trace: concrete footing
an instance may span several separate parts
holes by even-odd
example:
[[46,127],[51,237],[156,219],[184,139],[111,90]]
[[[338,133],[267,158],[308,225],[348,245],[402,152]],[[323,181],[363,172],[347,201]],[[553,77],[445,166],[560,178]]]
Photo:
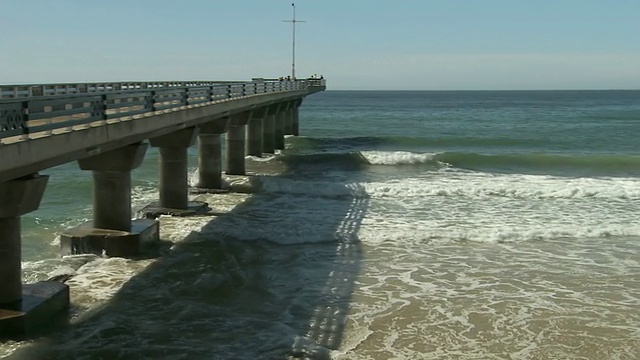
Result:
[[181,216],[188,216],[202,214],[206,213],[211,210],[206,202],[196,201],[189,201],[188,206],[184,209],[169,208],[161,206],[160,203],[153,203],[144,207],[138,211],[138,216],[142,218],[149,219],[157,219],[160,215]]
[[55,281],[47,281],[31,284],[26,284],[22,286],[21,301],[6,305],[0,305],[0,338],[10,338],[19,339],[41,335],[46,332],[53,329],[57,326],[66,324],[68,321],[68,312],[70,300],[69,287],[62,283]]
[[189,188],[189,193],[193,195],[206,194],[225,194],[230,192],[229,189],[215,188],[196,187],[193,187]]
[[96,228],[89,222],[67,230],[60,235],[61,251],[63,255],[88,254],[106,255],[113,257],[128,257],[140,254],[145,245],[159,241],[159,225],[158,221],[151,219],[136,219],[131,221],[130,231],[126,231],[109,229]]

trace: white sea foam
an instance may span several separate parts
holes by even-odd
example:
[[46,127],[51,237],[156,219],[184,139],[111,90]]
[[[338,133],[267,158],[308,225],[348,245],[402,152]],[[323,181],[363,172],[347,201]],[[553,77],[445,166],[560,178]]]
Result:
[[244,183],[243,192],[251,192],[260,191],[268,193],[284,193],[314,196],[338,197],[345,196],[381,198],[379,197],[402,198],[409,198],[425,196],[447,196],[483,198],[495,197],[541,199],[550,198],[598,198],[623,200],[640,199],[640,179],[632,178],[566,178],[538,175],[493,175],[473,173],[465,173],[448,176],[418,177],[391,180],[382,182],[346,183],[331,181],[296,180],[274,177],[256,177]]
[[359,197],[366,197],[368,195],[364,186],[357,183],[342,183],[330,181],[319,181],[297,180],[264,176],[266,177],[256,177],[252,180],[255,185],[254,190],[266,193],[279,193],[295,195],[303,195],[321,197],[342,197],[346,196]]
[[[383,226],[377,227],[366,227],[358,232],[358,237],[362,242],[373,245],[388,242],[392,244],[427,244],[459,242],[463,241],[493,243],[523,242],[549,240],[560,238],[575,239],[598,238],[604,240],[614,237],[629,236],[640,237],[640,225],[619,225],[605,224],[601,226],[591,226],[585,227],[580,225],[542,224],[530,225],[523,222],[523,226],[475,226],[452,228],[435,221],[431,224],[425,223],[383,229]],[[380,217],[366,221],[368,222],[382,221]]]
[[421,164],[430,163],[434,162],[435,154],[425,153],[415,153],[403,151],[387,152],[389,151],[361,151],[360,153],[371,165],[398,165]]
[[254,162],[269,162],[278,157],[277,156],[276,154],[272,154],[267,156],[262,157],[252,156],[246,156],[245,158],[250,160]]

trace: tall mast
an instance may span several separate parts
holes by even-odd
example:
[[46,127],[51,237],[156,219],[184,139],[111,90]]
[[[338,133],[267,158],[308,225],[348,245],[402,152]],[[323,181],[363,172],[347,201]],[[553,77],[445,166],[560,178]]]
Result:
[[300,20],[296,20],[295,8],[295,4],[293,2],[292,5],[292,19],[290,20],[281,20],[284,22],[291,22],[292,24],[292,57],[291,78],[295,80],[295,52],[296,32],[296,23],[299,22],[305,22],[307,21]]

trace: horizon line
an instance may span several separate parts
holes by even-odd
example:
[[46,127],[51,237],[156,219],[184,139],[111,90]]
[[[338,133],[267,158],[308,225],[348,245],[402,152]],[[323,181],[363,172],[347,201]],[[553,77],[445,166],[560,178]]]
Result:
[[495,91],[495,92],[502,91],[508,91],[512,92],[517,91],[585,91],[640,91],[640,88],[631,89],[627,88],[601,88],[585,89],[579,88],[574,89],[568,88],[566,89],[439,89],[441,90],[435,89],[326,89],[325,92],[330,91],[409,91],[424,92],[428,91],[439,92],[457,92],[484,91],[488,92]]

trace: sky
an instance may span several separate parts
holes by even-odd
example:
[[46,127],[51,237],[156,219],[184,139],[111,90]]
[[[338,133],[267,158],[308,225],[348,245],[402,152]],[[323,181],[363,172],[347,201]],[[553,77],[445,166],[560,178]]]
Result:
[[[640,89],[640,0],[297,0],[295,6],[297,23],[295,61],[297,78],[324,75],[329,90],[487,90],[558,89]],[[283,0],[0,0],[0,84],[136,81],[247,80],[256,77],[272,78],[291,74],[292,56],[292,24],[281,20],[292,19],[292,2]]]

